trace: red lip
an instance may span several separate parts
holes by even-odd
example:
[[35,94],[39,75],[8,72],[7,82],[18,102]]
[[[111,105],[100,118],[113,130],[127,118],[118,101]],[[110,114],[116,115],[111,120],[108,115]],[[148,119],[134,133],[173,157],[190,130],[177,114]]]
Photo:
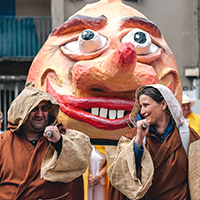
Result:
[[[131,112],[132,109],[134,105],[134,101],[126,99],[121,98],[99,97],[94,96],[81,98],[82,97],[77,97],[69,95],[61,95],[56,92],[47,79],[47,86],[46,91],[50,94],[57,100],[60,105],[60,110],[66,114],[68,116],[73,119],[89,124],[94,127],[99,129],[110,130],[114,130],[126,127],[128,126],[124,118],[114,119],[109,119],[98,116],[96,116],[86,111],[85,110],[98,107],[99,108],[104,108],[114,110],[125,110]],[[125,116],[125,117],[130,124],[130,122],[129,117],[130,113]]]

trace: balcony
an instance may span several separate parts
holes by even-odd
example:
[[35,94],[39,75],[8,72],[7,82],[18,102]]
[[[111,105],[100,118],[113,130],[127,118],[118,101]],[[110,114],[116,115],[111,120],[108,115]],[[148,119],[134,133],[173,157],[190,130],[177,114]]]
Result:
[[46,40],[51,31],[51,17],[43,17],[45,16],[40,17],[18,16],[0,16],[0,60],[19,59],[29,60],[33,59]]

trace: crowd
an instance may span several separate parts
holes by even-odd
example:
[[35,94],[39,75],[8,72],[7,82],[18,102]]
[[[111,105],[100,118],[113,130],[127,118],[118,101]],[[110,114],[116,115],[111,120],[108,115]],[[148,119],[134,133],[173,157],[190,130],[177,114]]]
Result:
[[[81,132],[63,127],[62,123],[58,123],[57,118],[60,106],[54,98],[49,94],[34,87],[34,83],[30,82],[11,104],[8,113],[7,119],[8,125],[6,131],[0,135],[0,199],[27,199],[31,200],[40,199],[52,199],[83,200],[85,194],[85,200],[127,200],[131,199],[154,200],[179,200],[199,199],[200,175],[200,167],[199,163],[200,157],[199,149],[200,141],[199,130],[200,126],[199,121],[200,117],[191,111],[191,107],[194,103],[184,95],[182,105],[178,102],[172,91],[163,85],[159,84],[148,85],[140,87],[135,93],[136,99],[133,109],[130,115],[130,119],[133,125],[120,139],[114,153],[106,153],[104,146],[91,145],[90,138]],[[107,174],[110,181],[109,191],[107,193]],[[0,111],[0,127],[3,119],[3,115]],[[84,173],[86,178],[82,179]]]

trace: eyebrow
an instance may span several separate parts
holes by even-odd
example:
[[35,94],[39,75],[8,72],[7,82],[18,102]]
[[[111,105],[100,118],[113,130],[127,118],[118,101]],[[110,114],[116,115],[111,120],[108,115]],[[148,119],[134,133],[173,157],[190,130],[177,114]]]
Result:
[[141,17],[137,17],[133,16],[134,17],[129,17],[123,18],[121,22],[122,22],[120,26],[120,28],[140,28],[146,31],[152,35],[156,37],[162,37],[161,35],[161,31],[159,29],[156,24],[149,20]]
[[52,35],[61,35],[72,32],[79,30],[87,29],[91,29],[95,31],[100,29],[100,28],[104,27],[107,21],[107,18],[103,15],[100,16],[95,18],[93,17],[86,16],[82,15],[75,15],[75,16],[68,20],[59,27],[53,31]]

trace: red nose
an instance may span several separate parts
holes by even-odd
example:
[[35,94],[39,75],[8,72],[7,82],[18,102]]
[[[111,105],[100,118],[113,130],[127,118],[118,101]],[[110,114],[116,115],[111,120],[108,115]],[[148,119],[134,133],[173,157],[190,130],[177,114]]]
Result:
[[117,66],[121,67],[122,69],[120,70],[125,71],[123,70],[127,71],[131,71],[129,70],[133,71],[129,68],[134,68],[137,61],[137,56],[135,47],[132,43],[128,42],[129,43],[124,43],[120,45],[117,51],[115,52],[114,59],[116,59],[115,62],[119,64]]

